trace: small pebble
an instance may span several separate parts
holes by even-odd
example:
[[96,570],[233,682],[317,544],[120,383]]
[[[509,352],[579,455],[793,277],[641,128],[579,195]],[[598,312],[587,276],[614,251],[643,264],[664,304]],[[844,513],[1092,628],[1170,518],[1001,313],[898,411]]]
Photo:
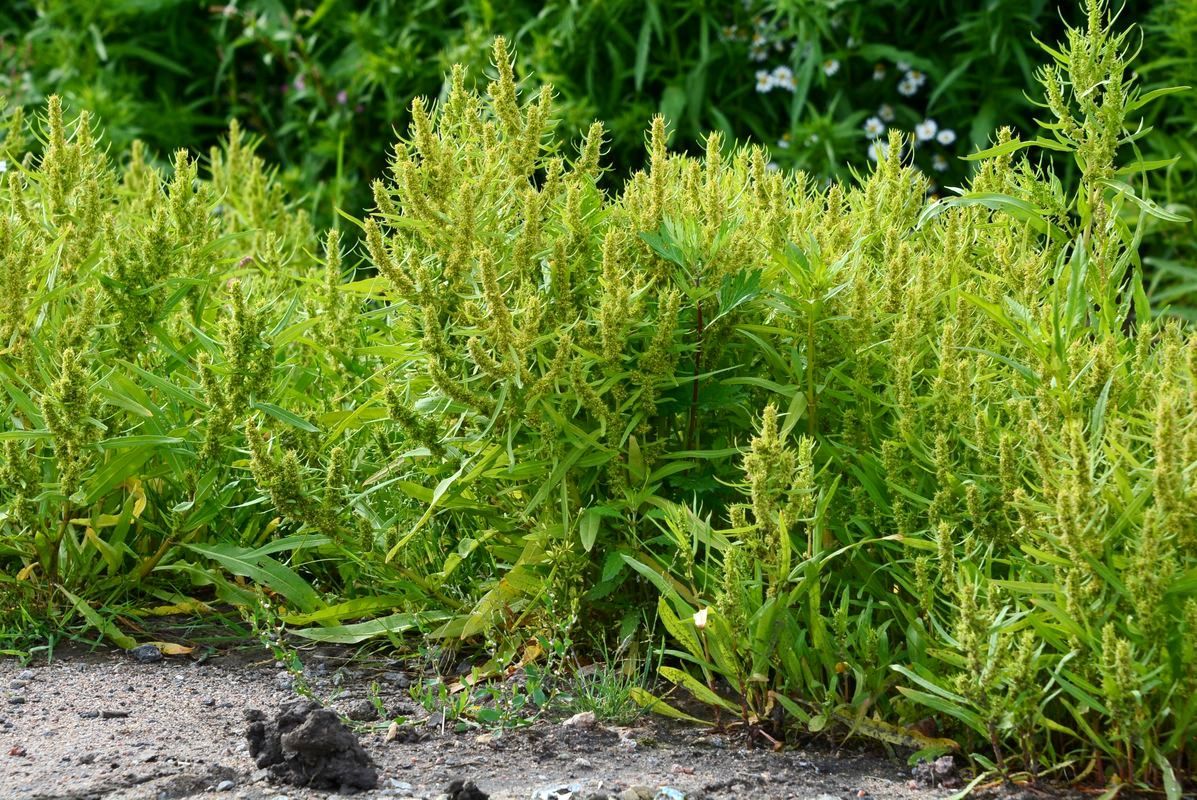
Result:
[[370,721],[378,718],[378,713],[376,708],[371,701],[365,699],[361,699],[352,702],[346,707],[345,714],[346,718],[353,721]]
[[92,710],[78,712],[81,719],[94,719],[99,718],[101,712]]
[[383,672],[383,679],[396,685],[399,689],[406,688],[410,685],[410,680],[406,673],[393,671]]
[[28,669],[20,672],[17,676],[17,680],[30,681],[33,679],[35,675],[33,671]]
[[587,711],[576,714],[562,722],[562,725],[566,727],[575,727],[583,730],[593,728],[596,723],[596,717],[593,711]]
[[235,785],[234,781],[230,780],[224,780],[216,785],[216,791],[221,792],[229,791],[233,789]]
[[14,705],[22,705],[26,703],[26,698],[22,695],[13,695],[8,698],[9,704]]
[[153,663],[163,660],[163,655],[160,649],[156,646],[152,644],[145,644],[134,648],[129,651],[131,656],[139,663]]
[[130,712],[126,710],[100,710],[100,717],[104,719],[115,719],[126,718],[129,716]]

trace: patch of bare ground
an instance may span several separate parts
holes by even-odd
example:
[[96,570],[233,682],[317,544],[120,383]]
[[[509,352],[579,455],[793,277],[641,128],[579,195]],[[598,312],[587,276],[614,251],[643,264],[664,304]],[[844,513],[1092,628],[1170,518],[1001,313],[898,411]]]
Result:
[[[354,796],[464,800],[481,796],[545,800],[725,798],[902,798],[947,796],[948,791],[910,788],[910,770],[902,761],[864,750],[829,751],[794,749],[778,752],[747,748],[738,738],[645,716],[625,727],[542,720],[523,727],[493,730],[457,724],[415,701],[408,685],[414,677],[396,663],[351,661],[332,650],[307,653],[301,683],[312,696],[348,719],[377,770],[377,787]],[[271,714],[297,697],[292,675],[261,650],[239,650],[203,660],[168,658],[143,664],[125,653],[59,652],[52,662],[23,666],[14,661],[0,661],[0,797],[21,800],[80,798],[243,798],[247,800],[296,800],[347,795],[352,789],[318,789],[275,782],[275,774],[255,763],[246,738],[249,708]],[[406,721],[396,729],[390,725],[395,717]]]

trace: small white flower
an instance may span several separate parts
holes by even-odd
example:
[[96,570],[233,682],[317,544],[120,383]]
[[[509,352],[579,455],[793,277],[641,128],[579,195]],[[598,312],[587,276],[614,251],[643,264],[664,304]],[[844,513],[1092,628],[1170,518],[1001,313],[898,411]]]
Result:
[[766,168],[767,171],[774,172],[780,170],[780,166],[775,161],[771,161],[767,163]]
[[867,119],[862,128],[870,138],[876,138],[882,135],[886,129],[885,123],[878,117],[874,116]]
[[792,92],[796,90],[796,84],[792,70],[786,66],[778,66],[773,71],[771,75],[774,85]]
[[0,173],[7,172],[7,160],[3,159],[0,159]]
[[895,118],[895,112],[893,108],[890,104],[882,104],[878,110],[877,115],[883,122],[892,122]]
[[774,78],[770,72],[766,70],[757,70],[755,74],[756,80],[756,91],[759,93],[768,93],[774,88],[775,84]]
[[897,61],[895,64],[896,69],[900,72],[904,73],[909,71],[911,67],[909,63],[904,61]]
[[878,139],[871,142],[868,148],[868,155],[869,159],[876,162],[885,159],[889,153],[889,145],[887,141]]
[[887,71],[884,65],[880,63],[875,65],[873,73],[873,80],[878,81],[882,80],[886,77]]
[[789,149],[791,142],[791,137],[789,133],[785,133],[777,142],[777,147],[781,149]]
[[840,70],[840,62],[836,59],[829,59],[824,61],[822,65],[823,72],[828,76],[833,76]]
[[846,41],[846,46],[850,49],[856,47],[857,41],[854,36],[849,36]]
[[952,145],[956,141],[957,137],[953,129],[941,129],[937,135],[936,139],[941,145],[948,146]]
[[905,79],[909,80],[915,84],[916,86],[921,88],[926,83],[926,75],[920,71],[914,70],[906,71]]
[[767,47],[753,47],[750,52],[750,60],[757,62],[763,62],[768,58],[769,52]]
[[814,146],[820,142],[820,136],[816,133],[812,133],[807,137],[806,144],[809,146]]
[[758,32],[753,35],[751,44],[755,47],[766,47],[768,44],[768,38],[762,33]]
[[709,609],[704,608],[694,614],[693,619],[695,626],[700,630],[705,628],[707,624]]
[[914,95],[918,90],[918,85],[908,79],[904,78],[898,85],[898,90],[901,95],[909,97]]
[[915,132],[919,141],[929,141],[935,138],[938,128],[937,122],[929,118],[915,126]]
[[932,158],[932,168],[938,172],[944,172],[948,170],[949,164],[946,158],[941,154],[935,154]]

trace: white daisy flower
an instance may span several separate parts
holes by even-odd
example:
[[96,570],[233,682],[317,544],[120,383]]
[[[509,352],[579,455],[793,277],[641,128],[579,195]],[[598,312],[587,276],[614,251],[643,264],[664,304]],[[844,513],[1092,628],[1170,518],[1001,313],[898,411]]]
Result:
[[935,138],[938,128],[937,122],[929,118],[915,126],[915,132],[919,141],[929,141]]
[[886,129],[885,123],[878,117],[874,116],[867,119],[862,128],[870,138],[876,138],[882,135]]
[[772,72],[771,77],[775,86],[785,89],[792,92],[796,90],[796,84],[792,70],[786,66],[778,66]]
[[878,81],[882,80],[886,77],[887,71],[883,64],[879,63],[875,65],[873,73],[873,80]]
[[760,48],[755,47],[750,50],[750,60],[757,62],[763,62],[769,57],[768,47]]
[[901,95],[908,97],[913,96],[918,90],[918,85],[908,79],[904,78],[898,85],[898,90]]
[[926,81],[926,75],[920,71],[914,70],[906,71],[905,79],[912,81],[917,87],[922,87]]
[[829,59],[824,61],[822,65],[823,72],[829,77],[834,75],[840,70],[840,62],[836,59]]
[[957,137],[953,129],[941,129],[936,136],[937,141],[942,145],[946,146],[950,146],[956,141]]
[[777,147],[781,149],[789,149],[791,142],[791,137],[789,133],[785,133],[777,142]]
[[882,104],[878,110],[877,115],[883,122],[892,122],[895,118],[895,112],[893,108],[890,104]]
[[932,158],[932,168],[938,172],[944,172],[948,170],[949,166],[948,160],[941,154],[935,154]]
[[756,91],[759,93],[768,93],[774,88],[775,84],[774,78],[770,72],[766,70],[757,70],[755,74],[756,82]]
[[868,148],[868,155],[869,159],[876,162],[887,158],[889,153],[889,142],[879,139],[871,142]]
[[895,64],[896,69],[900,72],[906,73],[910,70],[911,66],[908,62],[902,61],[897,61]]

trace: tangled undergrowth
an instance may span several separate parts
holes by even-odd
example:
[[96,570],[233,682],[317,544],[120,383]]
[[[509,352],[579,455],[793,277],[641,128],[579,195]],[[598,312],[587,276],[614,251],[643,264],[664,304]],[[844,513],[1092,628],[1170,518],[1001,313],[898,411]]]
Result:
[[[418,101],[362,229],[368,265],[356,265],[335,230],[320,238],[288,204],[236,126],[205,168],[181,152],[169,177],[149,168],[138,149],[117,169],[97,148],[87,115],[68,125],[56,101],[37,124],[9,115],[0,221],[3,460],[0,464],[0,608],[9,630],[66,609],[124,646],[145,614],[202,613],[215,603],[265,608],[299,637],[340,643],[420,635],[487,648],[490,669],[562,657],[566,640],[608,643],[639,664],[665,646],[660,675],[709,708],[708,721],[739,724],[765,742],[835,729],[931,752],[959,749],[985,774],[1030,781],[1048,776],[1163,787],[1173,797],[1197,761],[1197,340],[1180,322],[1162,322],[1146,300],[1137,249],[1145,223],[1186,223],[1148,199],[1137,121],[1158,92],[1140,93],[1128,66],[1128,34],[1115,31],[1101,2],[1089,0],[1088,17],[1043,67],[1044,136],[1024,142],[1001,130],[967,188],[929,203],[926,177],[905,164],[903,137],[892,134],[887,158],[850,186],[770,169],[766,153],[709,137],[703,158],[669,153],[662,118],[651,123],[648,166],[617,193],[603,187],[603,128],[597,122],[572,149],[554,129],[551,90],[522,101],[503,40],[495,42],[496,79],[479,95],[459,68],[440,108]],[[691,714],[634,686],[638,702],[677,717]],[[1055,174],[1066,165],[1081,177],[1074,193]]]

